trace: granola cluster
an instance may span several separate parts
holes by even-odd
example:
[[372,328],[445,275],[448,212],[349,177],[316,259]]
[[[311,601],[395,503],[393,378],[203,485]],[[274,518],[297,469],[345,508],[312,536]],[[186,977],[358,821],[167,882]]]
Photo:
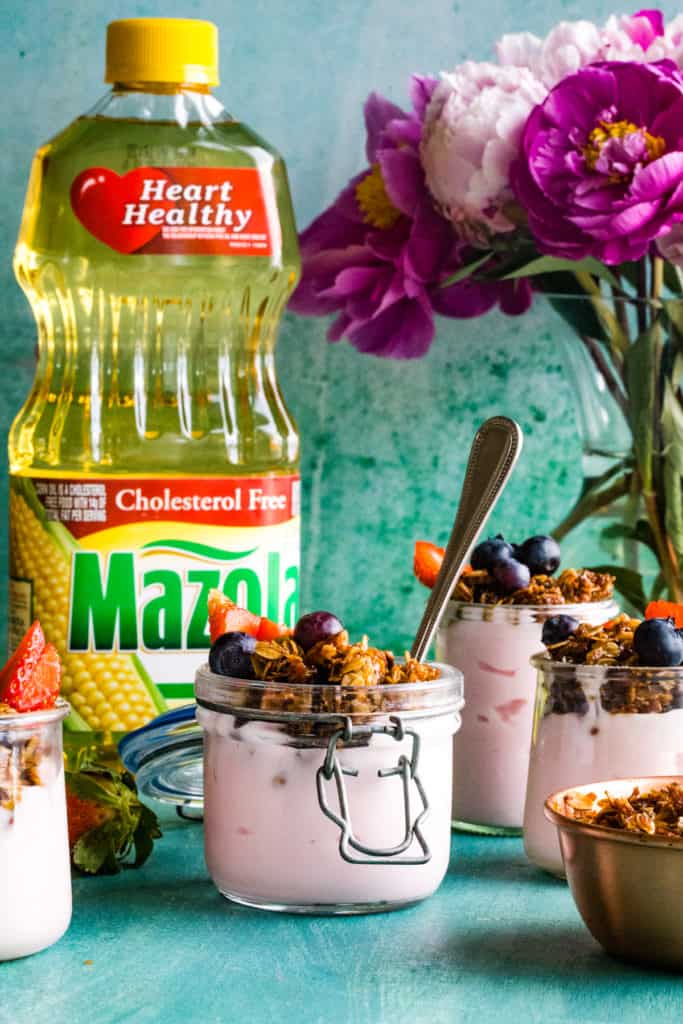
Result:
[[391,652],[369,646],[367,637],[354,644],[350,644],[347,631],[343,630],[334,636],[318,643],[306,651],[290,636],[280,637],[270,641],[257,642],[252,662],[256,678],[276,682],[295,683],[308,683],[346,687],[367,688],[385,685],[429,681],[439,677],[439,670],[406,655],[404,662],[397,662]]
[[[634,634],[641,620],[622,614],[601,625],[579,624],[566,640],[546,646],[553,661],[579,665],[598,665],[629,670],[604,681],[599,690],[601,708],[608,712],[639,714],[667,712],[682,705],[681,686],[675,674],[660,673],[655,678],[645,669],[639,673],[640,662],[634,647]],[[563,714],[571,713],[586,714],[590,705],[579,679],[557,677],[550,682],[546,713]]]
[[[42,755],[40,740],[36,735],[27,740],[16,742],[0,738],[0,809],[12,811],[21,798],[21,791],[24,786],[34,786],[42,784],[38,770]],[[1,705],[0,713],[4,713]]]
[[636,786],[628,797],[613,797],[607,793],[600,801],[594,793],[585,794],[573,793],[565,798],[564,809],[567,816],[582,823],[599,825],[610,828],[653,836],[657,835],[672,838],[683,839],[683,787],[677,782],[643,793]]
[[469,603],[505,605],[562,605],[603,601],[612,597],[614,590],[614,577],[605,573],[600,573],[587,569],[566,569],[557,577],[543,574],[533,575],[527,587],[505,594],[489,571],[483,570],[465,569],[452,593],[455,600]]
[[[439,670],[405,655],[404,661],[398,662],[391,652],[369,646],[367,637],[350,645],[347,631],[343,630],[336,635],[316,644],[305,652],[290,635],[257,643],[252,660],[255,678],[275,684],[272,689],[266,688],[260,695],[261,710],[306,713],[332,713],[362,715],[381,710],[392,710],[391,686],[416,682],[428,682],[439,678]],[[296,685],[302,683],[313,684],[305,687]],[[405,694],[400,699],[405,708]]]
[[640,621],[625,614],[621,614],[607,622],[599,625],[580,624],[565,641],[547,646],[553,660],[576,664],[599,665],[631,665],[638,664],[638,658],[633,647],[633,638]]

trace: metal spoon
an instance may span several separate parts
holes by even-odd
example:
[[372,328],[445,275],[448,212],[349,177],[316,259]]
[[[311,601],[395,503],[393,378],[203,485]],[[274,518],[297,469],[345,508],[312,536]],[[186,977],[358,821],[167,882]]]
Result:
[[410,654],[420,662],[428,650],[457,580],[492,511],[508,481],[522,449],[523,435],[518,423],[506,417],[498,416],[486,421],[478,430],[472,444],[458,509],[440,570],[426,606]]

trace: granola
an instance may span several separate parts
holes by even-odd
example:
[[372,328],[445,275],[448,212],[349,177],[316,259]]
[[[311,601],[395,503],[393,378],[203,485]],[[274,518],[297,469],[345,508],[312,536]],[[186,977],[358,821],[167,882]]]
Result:
[[580,624],[567,639],[559,643],[547,646],[554,660],[576,664],[599,665],[638,665],[638,659],[633,647],[633,637],[640,620],[623,613],[601,625]]
[[346,630],[327,640],[322,641],[305,652],[292,637],[286,636],[263,642],[257,642],[252,660],[256,679],[293,684],[304,682],[353,688],[373,688],[377,686],[429,681],[439,678],[439,670],[427,664],[417,661],[406,654],[403,662],[396,661],[392,652],[371,647],[365,635],[359,643],[350,644]]
[[504,594],[489,570],[476,570],[468,568],[461,575],[454,589],[453,596],[455,600],[469,603],[507,605],[559,605],[606,601],[614,595],[614,576],[587,569],[566,569],[557,577],[544,574],[533,575],[527,587]]
[[637,785],[628,797],[614,797],[606,793],[601,800],[594,794],[573,793],[564,798],[564,810],[568,817],[582,823],[599,825],[610,828],[653,836],[657,835],[670,838],[683,839],[683,786],[675,782],[666,786],[642,793]]
[[[430,682],[440,677],[439,669],[413,659],[407,652],[402,661],[396,660],[392,652],[371,647],[365,635],[359,643],[351,644],[347,632],[343,630],[334,636],[319,642],[306,651],[290,636],[279,637],[273,640],[256,642],[252,663],[256,678],[275,685],[260,692],[259,702],[261,710],[306,713],[333,713],[360,716],[382,710],[392,710],[389,692],[392,686],[415,682]],[[315,684],[303,688],[300,683]],[[256,696],[254,687],[250,699]]]
[[[634,634],[641,621],[626,614],[620,615],[600,625],[579,624],[564,641],[546,645],[552,660],[567,664],[623,668],[625,672],[616,674],[601,684],[599,692],[601,706],[606,712],[638,714],[667,712],[681,705],[682,685],[674,672],[653,674],[642,666],[634,646]],[[546,713],[564,714],[571,713],[585,714],[590,706],[580,680],[574,677],[562,678],[559,674],[550,682]]]
[[21,798],[21,791],[24,786],[36,786],[41,784],[39,765],[42,758],[42,751],[40,741],[36,735],[24,741],[12,742],[0,737],[0,809],[12,811]]

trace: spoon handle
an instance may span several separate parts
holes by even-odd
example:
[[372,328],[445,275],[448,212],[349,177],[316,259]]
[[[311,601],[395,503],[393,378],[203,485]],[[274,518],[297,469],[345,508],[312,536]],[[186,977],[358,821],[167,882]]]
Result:
[[439,573],[419,625],[410,654],[418,660],[422,660],[427,652],[455,585],[496,503],[508,481],[522,448],[523,436],[518,423],[506,417],[498,416],[486,421],[478,430],[473,441],[465,476],[459,505]]

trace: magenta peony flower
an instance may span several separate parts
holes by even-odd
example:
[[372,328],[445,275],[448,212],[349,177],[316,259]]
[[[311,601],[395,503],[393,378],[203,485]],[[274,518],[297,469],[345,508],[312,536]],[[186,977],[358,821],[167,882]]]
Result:
[[590,255],[611,265],[643,256],[653,240],[666,233],[673,224],[683,220],[683,78],[670,60],[649,64],[613,62],[588,66],[560,82],[531,114],[524,130],[522,153],[512,166],[511,181],[515,196],[527,213],[530,228],[541,252],[565,258],[581,258]]
[[426,187],[419,152],[425,110],[436,83],[433,79],[414,77],[411,90],[413,109],[409,114],[375,93],[370,96],[365,105],[368,168],[354,178],[333,203],[301,234],[302,279],[290,302],[290,309],[302,315],[338,314],[327,333],[331,342],[345,337],[360,351],[393,358],[417,358],[426,352],[434,337],[434,313],[456,317],[476,317],[497,303],[509,314],[523,313],[532,301],[528,282],[476,282],[468,280],[444,289],[440,284],[469,260],[447,221],[437,213]]

